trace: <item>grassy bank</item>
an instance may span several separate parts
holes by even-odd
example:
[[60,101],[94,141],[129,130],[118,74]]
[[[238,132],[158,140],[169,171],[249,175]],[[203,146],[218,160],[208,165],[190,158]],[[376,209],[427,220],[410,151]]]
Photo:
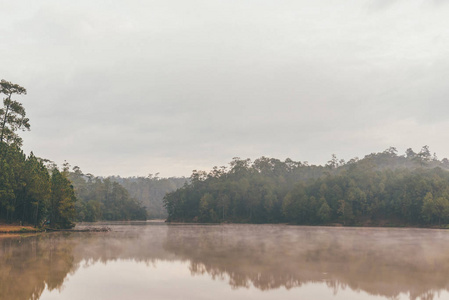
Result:
[[4,224],[0,224],[0,234],[20,233],[33,233],[40,232],[43,230],[30,226],[10,225]]

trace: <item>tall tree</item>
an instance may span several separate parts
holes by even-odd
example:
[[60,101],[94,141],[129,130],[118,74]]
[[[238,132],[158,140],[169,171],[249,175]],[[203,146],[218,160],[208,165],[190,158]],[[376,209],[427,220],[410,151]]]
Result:
[[50,213],[49,215],[50,219],[50,223],[52,227],[61,228],[69,228],[74,226],[75,214],[75,203],[76,197],[71,183],[64,172],[61,173],[58,169],[52,169],[51,184]]
[[25,164],[25,199],[22,209],[22,222],[27,222],[33,224],[37,227],[44,218],[47,212],[51,189],[50,184],[50,176],[47,169],[41,160],[34,156],[32,151]]
[[20,137],[15,132],[18,130],[29,130],[30,128],[29,120],[26,116],[25,109],[21,103],[12,99],[12,95],[19,95],[26,94],[26,89],[17,84],[12,83],[2,79],[0,82],[0,93],[6,96],[3,100],[3,106],[0,110],[0,143],[6,142],[7,144],[11,143],[15,143],[20,146],[22,141]]

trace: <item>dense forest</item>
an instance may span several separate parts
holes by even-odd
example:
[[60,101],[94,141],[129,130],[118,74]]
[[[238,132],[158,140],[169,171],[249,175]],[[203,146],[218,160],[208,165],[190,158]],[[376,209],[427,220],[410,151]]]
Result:
[[213,168],[211,172],[193,171],[190,183],[164,197],[164,203],[168,213],[168,221],[273,223],[314,224],[421,226],[435,226],[449,223],[449,162],[446,158],[441,160],[431,153],[428,146],[424,146],[417,154],[410,147],[404,155],[398,155],[394,146],[382,152],[370,154],[361,159],[355,158],[347,162],[337,159],[334,154],[331,160],[324,166],[309,165],[305,162],[296,162],[289,159],[283,161],[273,158],[261,157],[253,162],[248,159],[234,158],[229,167]]

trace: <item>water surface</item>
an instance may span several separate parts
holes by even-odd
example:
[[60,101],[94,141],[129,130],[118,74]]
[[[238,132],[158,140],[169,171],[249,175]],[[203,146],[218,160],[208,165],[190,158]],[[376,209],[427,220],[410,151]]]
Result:
[[245,299],[423,299],[449,299],[449,231],[441,230],[417,229],[347,228],[305,227],[281,225],[166,225],[162,223],[111,223],[112,232],[98,233],[55,233],[21,237],[0,238],[0,299],[24,300],[33,299]]

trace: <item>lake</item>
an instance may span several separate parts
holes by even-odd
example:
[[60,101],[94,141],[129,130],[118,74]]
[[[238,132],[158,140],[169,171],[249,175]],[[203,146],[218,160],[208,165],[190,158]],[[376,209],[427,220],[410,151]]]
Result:
[[20,237],[0,236],[0,300],[84,299],[251,299],[364,299],[449,299],[449,230],[372,228],[312,227],[277,225],[172,225],[154,222],[130,222],[126,223],[103,223],[111,228],[112,232],[84,233],[47,233]]

